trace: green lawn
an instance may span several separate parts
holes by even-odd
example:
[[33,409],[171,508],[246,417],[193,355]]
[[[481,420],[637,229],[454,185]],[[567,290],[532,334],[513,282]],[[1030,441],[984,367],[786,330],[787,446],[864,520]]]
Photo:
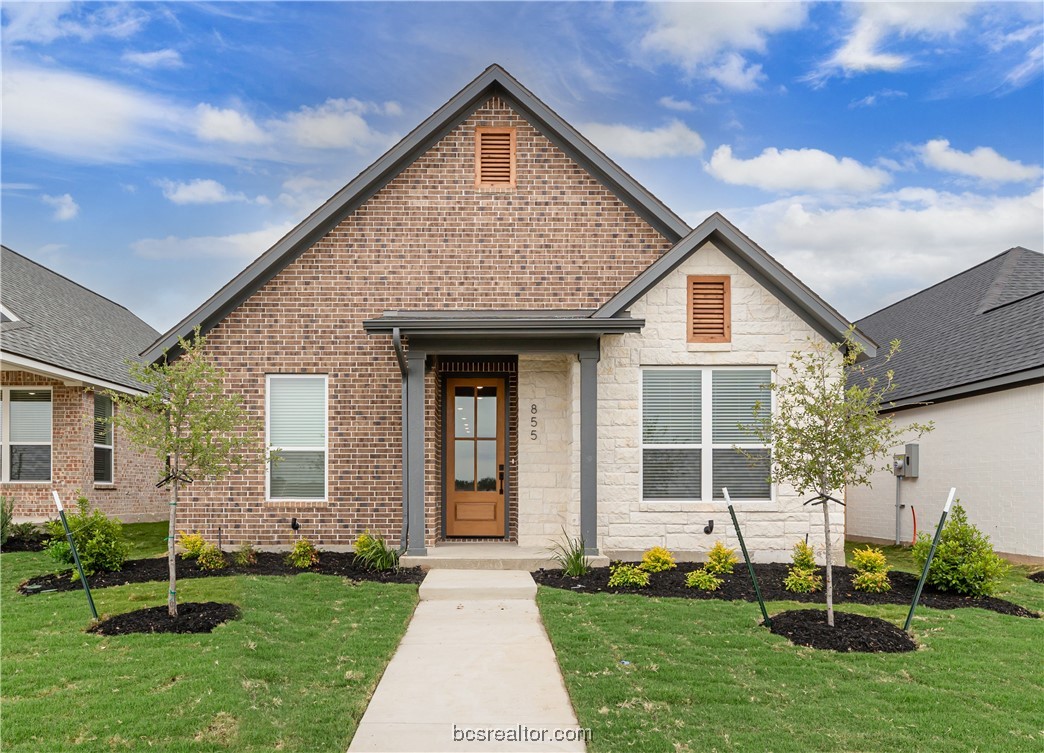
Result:
[[[1008,617],[976,608],[947,611],[919,608],[913,625],[921,650],[899,655],[840,654],[798,647],[760,627],[760,612],[756,603],[654,599],[630,595],[585,595],[541,587],[538,602],[581,724],[594,730],[590,751],[701,751],[798,751],[1040,751],[1044,746],[1044,620]],[[1027,580],[1020,567],[1006,580],[1004,597],[1038,610],[1044,609],[1044,586]],[[901,626],[908,608],[900,606],[861,607],[844,605],[844,610],[880,617]],[[769,613],[809,606],[777,601],[769,604]],[[912,565],[903,552],[888,552],[898,565]]]
[[[15,752],[143,750],[158,751],[326,751],[344,753],[374,688],[403,633],[416,603],[417,586],[352,583],[336,577],[305,574],[294,577],[245,576],[186,580],[179,582],[180,601],[230,601],[242,607],[243,618],[204,635],[140,635],[104,637],[83,633],[90,617],[82,590],[25,597],[14,592],[21,579],[51,570],[51,563],[43,553],[10,553],[0,556],[0,644],[3,751]],[[100,614],[112,614],[165,603],[165,583],[147,583],[93,591]],[[137,551],[162,552],[142,531]]]
[[130,546],[129,559],[147,558],[163,555],[167,550],[166,538],[169,527],[168,521],[130,524],[123,524],[123,532]]

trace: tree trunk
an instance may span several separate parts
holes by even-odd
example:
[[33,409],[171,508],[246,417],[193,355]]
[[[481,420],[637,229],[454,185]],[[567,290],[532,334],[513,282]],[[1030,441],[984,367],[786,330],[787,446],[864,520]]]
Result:
[[[171,618],[177,617],[176,583],[176,559],[175,555],[176,517],[179,481],[176,475],[170,482],[169,524],[168,533],[168,562],[169,578],[168,613]],[[175,454],[172,470],[177,468],[179,458]]]
[[833,597],[832,590],[833,585],[832,574],[832,553],[829,508],[829,501],[824,496],[822,503],[824,518],[825,540],[826,577],[825,586],[827,613],[827,622],[830,627],[834,627]]

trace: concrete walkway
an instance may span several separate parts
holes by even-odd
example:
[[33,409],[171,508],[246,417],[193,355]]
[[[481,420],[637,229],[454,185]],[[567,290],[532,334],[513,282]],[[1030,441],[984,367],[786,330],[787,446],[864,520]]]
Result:
[[351,743],[349,751],[382,751],[386,753],[430,753],[473,751],[585,751],[584,742],[556,741],[556,735],[575,737],[579,728],[551,645],[546,635],[535,602],[536,585],[527,571],[430,570],[419,590],[421,599],[405,635],[380,682]]

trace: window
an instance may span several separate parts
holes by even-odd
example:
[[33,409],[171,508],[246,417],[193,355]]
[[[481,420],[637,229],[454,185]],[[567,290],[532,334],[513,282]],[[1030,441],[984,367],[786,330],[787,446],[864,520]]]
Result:
[[52,400],[50,388],[3,388],[0,409],[0,430],[3,438],[0,459],[2,466],[2,480],[14,482],[47,482],[51,480]]
[[326,375],[269,375],[267,387],[266,431],[268,448],[276,456],[269,461],[267,498],[271,500],[324,500],[326,496],[327,458],[327,381]]
[[113,483],[114,473],[114,452],[113,427],[110,421],[113,415],[113,404],[110,397],[96,392],[94,396],[94,483],[109,484]]
[[731,341],[731,301],[729,276],[687,276],[688,295],[687,340],[694,343],[725,343]]
[[[771,410],[771,370],[740,368],[701,369],[685,367],[650,367],[642,370],[642,500],[647,501],[695,501],[724,499],[721,488],[727,486],[734,500],[771,500],[771,487],[768,481],[770,449],[739,427],[754,420],[754,406],[758,406],[760,416]],[[751,457],[740,454],[734,447],[742,447]]]
[[476,172],[475,185],[481,187],[515,187],[515,128],[493,128],[479,127],[475,129],[476,152]]

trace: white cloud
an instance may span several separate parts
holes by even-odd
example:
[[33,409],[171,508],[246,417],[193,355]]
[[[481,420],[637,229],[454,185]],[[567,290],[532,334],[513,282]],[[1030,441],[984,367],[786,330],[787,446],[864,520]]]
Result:
[[877,190],[891,180],[889,174],[880,168],[870,167],[848,157],[839,158],[818,149],[786,149],[766,148],[759,156],[746,160],[734,157],[730,146],[724,144],[715,150],[709,162],[704,167],[707,172],[718,179],[731,184],[752,186],[767,190],[781,192],[810,191],[834,191],[865,192]]
[[46,195],[41,195],[41,200],[46,204],[54,208],[54,212],[52,218],[57,221],[66,221],[74,219],[78,214],[80,208],[69,193],[58,196]]
[[1007,86],[1013,89],[1020,88],[1040,76],[1044,65],[1044,44],[1037,44],[1029,49],[1025,56],[1024,60],[1015,66],[1005,75],[1004,82]]
[[195,130],[197,137],[206,142],[225,142],[237,144],[263,144],[271,139],[249,116],[234,109],[222,109],[203,103],[196,107],[197,120]]
[[[217,181],[210,179],[196,179],[186,182],[177,182],[165,179],[155,182],[163,191],[164,197],[177,205],[196,204],[210,204],[234,202],[248,202],[252,200],[241,192],[229,192],[226,187]],[[252,201],[262,204],[270,203],[265,197],[260,196]]]
[[64,2],[24,3],[7,2],[3,7],[3,37],[5,45],[17,45],[27,43],[48,44],[58,39],[70,37],[85,41],[104,36],[125,38],[136,34],[149,20],[146,12],[130,4],[117,4],[102,6]]
[[621,157],[652,158],[690,156],[699,155],[706,145],[700,135],[678,120],[674,119],[667,124],[659,128],[644,130],[621,124],[607,124],[589,123],[582,126],[580,130],[597,146],[614,158]]
[[676,111],[689,112],[696,110],[694,103],[685,100],[680,100],[670,95],[659,98],[658,103],[664,108]]
[[125,62],[140,67],[150,69],[159,69],[163,68],[174,69],[183,67],[184,63],[180,54],[177,50],[167,48],[149,52],[125,52],[120,58]]
[[864,107],[873,107],[888,99],[907,97],[907,93],[903,91],[888,89],[883,89],[872,93],[860,99],[850,102],[849,109],[854,109]]
[[332,99],[316,107],[305,106],[277,121],[270,122],[270,127],[302,147],[313,149],[341,149],[345,148],[366,149],[377,146],[387,146],[393,141],[393,137],[373,130],[362,116],[366,114],[402,111],[396,103],[388,103],[384,106],[352,99]]
[[771,34],[799,28],[807,17],[807,7],[801,3],[766,2],[762,3],[655,3],[648,5],[653,25],[639,41],[639,49],[644,55],[676,65],[690,74],[710,78],[726,88],[745,90],[753,89],[763,76],[760,66],[749,64],[740,52],[766,53],[767,39]]
[[918,150],[925,165],[939,170],[977,178],[992,182],[1021,182],[1038,180],[1041,176],[1041,167],[1026,165],[1018,161],[1006,159],[992,148],[979,146],[970,152],[963,152],[952,148],[948,140],[936,139],[926,143]]
[[971,194],[957,194],[915,188],[877,195],[861,201],[841,204],[808,196],[784,199],[750,209],[730,212],[737,223],[789,269],[850,318],[859,318],[903,297],[1017,245],[1038,249],[1044,248],[1044,227],[1040,221],[1044,206],[1044,192],[1040,189],[1017,197]]
[[269,248],[294,227],[294,223],[286,223],[257,230],[221,236],[204,236],[186,237],[170,236],[156,239],[146,238],[132,243],[131,247],[141,257],[151,259],[174,260],[192,258],[227,259],[249,260],[256,257]]

